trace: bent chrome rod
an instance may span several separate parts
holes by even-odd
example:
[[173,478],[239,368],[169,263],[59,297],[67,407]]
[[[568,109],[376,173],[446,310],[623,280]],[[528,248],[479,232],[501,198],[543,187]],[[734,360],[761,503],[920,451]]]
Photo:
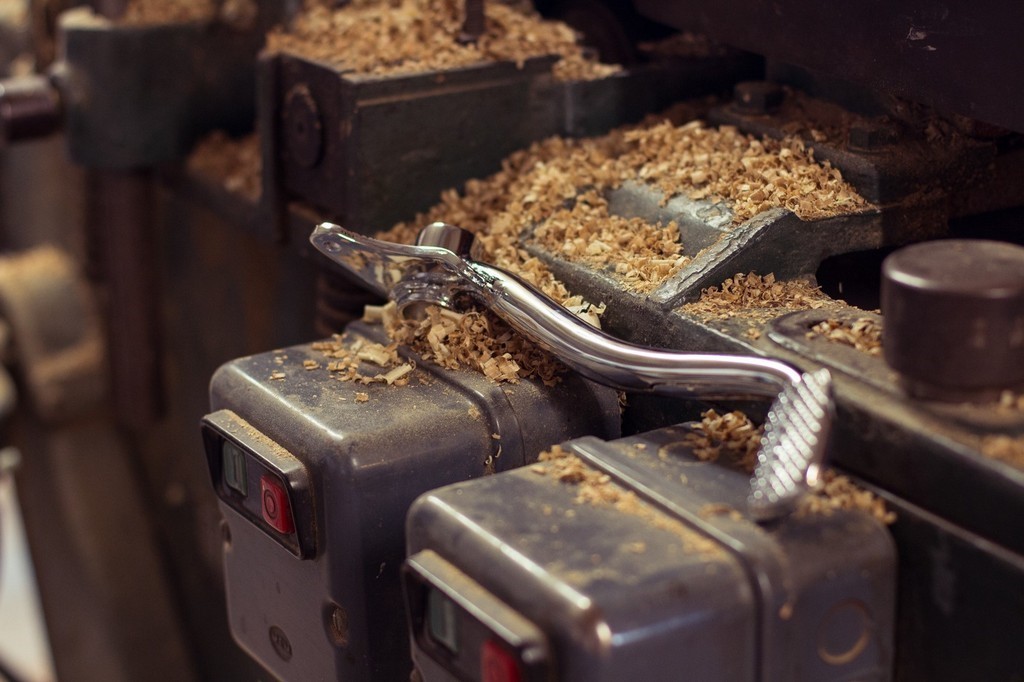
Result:
[[805,374],[778,360],[737,355],[693,353],[659,349],[629,344],[591,326],[512,273],[473,258],[475,242],[471,232],[437,222],[423,229],[415,246],[392,243],[361,236],[325,222],[314,230],[310,242],[331,259],[358,277],[367,287],[395,301],[402,312],[427,303],[455,309],[468,296],[484,305],[518,331],[583,376],[623,391],[647,391],[682,397],[725,397],[758,396],[776,399],[768,415],[750,495],[750,509],[757,519],[777,518],[792,509],[799,496],[816,481],[831,424],[831,379],[827,369]]

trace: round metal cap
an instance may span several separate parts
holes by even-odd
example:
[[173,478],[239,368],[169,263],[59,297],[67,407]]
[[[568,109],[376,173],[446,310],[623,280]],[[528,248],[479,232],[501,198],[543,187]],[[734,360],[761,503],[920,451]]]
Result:
[[906,247],[890,255],[883,263],[882,276],[883,347],[886,361],[903,376],[909,387],[930,387],[955,393],[1004,388],[1024,382],[1024,248],[1007,243],[981,240],[940,240]]

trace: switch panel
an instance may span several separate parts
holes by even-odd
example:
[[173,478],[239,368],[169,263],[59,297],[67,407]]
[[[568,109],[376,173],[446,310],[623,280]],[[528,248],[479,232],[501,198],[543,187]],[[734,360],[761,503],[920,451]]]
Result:
[[240,514],[269,537],[300,559],[310,558],[315,553],[314,513],[308,472],[301,461],[262,434],[250,424],[230,410],[221,410],[203,418],[201,428],[209,467],[215,491],[222,501]]

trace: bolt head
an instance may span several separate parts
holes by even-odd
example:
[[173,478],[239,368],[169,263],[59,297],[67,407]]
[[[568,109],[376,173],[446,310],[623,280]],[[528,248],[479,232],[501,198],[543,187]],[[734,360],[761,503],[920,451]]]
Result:
[[292,88],[286,98],[283,114],[284,137],[287,153],[294,161],[304,168],[313,168],[320,162],[323,151],[323,133],[320,112],[309,88],[303,83]]
[[785,97],[785,92],[781,86],[776,83],[765,81],[748,81],[737,83],[734,88],[734,103],[737,109],[747,113],[766,114],[775,111],[782,103]]

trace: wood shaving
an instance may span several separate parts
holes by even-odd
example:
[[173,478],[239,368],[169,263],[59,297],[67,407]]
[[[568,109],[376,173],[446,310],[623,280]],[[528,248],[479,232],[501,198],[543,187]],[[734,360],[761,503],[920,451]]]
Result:
[[223,186],[227,191],[240,194],[252,200],[258,200],[262,193],[260,140],[256,133],[240,139],[230,138],[222,131],[215,131],[200,142],[190,155],[187,164],[189,171],[209,177]]
[[637,46],[641,52],[651,55],[691,58],[697,57],[702,58],[718,55],[727,54],[727,49],[711,40],[707,36],[690,32],[679,32],[658,41],[641,42]]
[[625,133],[625,139],[636,144],[630,158],[640,177],[661,190],[667,199],[676,194],[685,193],[692,199],[708,199],[728,202],[734,213],[734,222],[741,222],[773,208],[787,208],[805,221],[866,209],[868,204],[827,161],[819,164],[802,140],[792,136],[779,139],[761,139],[742,133],[733,126],[712,127],[699,120],[680,126],[665,123]]
[[1003,391],[1000,395],[999,401],[996,407],[1003,412],[1011,412],[1024,411],[1024,394],[1017,394],[1012,391]]
[[755,426],[742,411],[734,411],[721,415],[712,409],[702,413],[702,419],[684,439],[684,443],[692,448],[694,454],[702,461],[716,461],[722,456],[752,475],[757,462],[757,453],[760,447],[763,428]]
[[981,443],[981,451],[986,456],[1010,464],[1015,467],[1024,469],[1024,437],[1012,437],[1004,435],[985,436]]
[[823,321],[813,326],[806,336],[810,339],[820,336],[828,341],[851,347],[873,356],[879,356],[882,352],[882,326],[878,321],[868,318],[859,318],[852,321],[829,319]]
[[369,395],[364,392],[356,392],[354,400],[358,403],[364,403],[369,401]]
[[856,510],[868,513],[883,524],[890,525],[896,521],[896,514],[888,509],[882,499],[858,486],[846,476],[838,474],[833,470],[828,469],[823,472],[821,486],[803,498],[797,511],[798,515],[830,515],[835,509]]
[[286,374],[283,372],[272,372],[269,378],[271,380],[282,380],[286,378]]
[[702,506],[698,512],[703,519],[711,518],[715,516],[727,516],[734,521],[740,521],[744,520],[743,514],[736,509],[724,503],[710,503]]
[[128,4],[122,17],[118,20],[120,24],[132,26],[149,25],[171,23],[181,23],[210,20],[217,15],[217,3],[213,0],[131,0]]
[[602,64],[584,52],[574,31],[564,23],[542,19],[528,3],[485,3],[486,31],[474,44],[464,44],[458,41],[462,26],[463,2],[454,0],[354,0],[337,9],[317,5],[300,14],[288,29],[276,29],[267,36],[270,51],[285,52],[358,74],[387,75],[411,74],[498,62],[512,62],[521,67],[531,57],[558,56],[553,68],[554,77],[563,80],[588,80],[606,77],[622,70],[620,66]]
[[395,384],[414,370],[413,366],[409,363],[404,363],[383,375],[383,381],[389,385]]
[[567,368],[554,357],[511,329],[506,323],[489,311],[473,311],[460,313],[435,306],[426,306],[424,318],[417,320],[401,319],[395,314],[385,314],[386,328],[394,343],[408,346],[426,360],[449,369],[468,367],[475,368],[493,381],[516,383],[522,378],[538,378],[547,386],[558,384]]
[[756,319],[766,319],[797,310],[818,309],[834,302],[807,280],[777,281],[773,273],[762,276],[752,272],[747,274],[739,273],[723,282],[721,286],[713,286],[702,290],[701,298],[680,308],[687,314],[724,319],[740,316]]
[[718,544],[693,531],[680,522],[655,511],[632,491],[621,488],[613,483],[610,476],[590,467],[577,456],[557,445],[539,454],[539,461],[548,463],[548,467],[533,465],[531,472],[541,475],[547,475],[564,484],[578,486],[575,503],[597,506],[609,506],[620,512],[639,517],[655,527],[674,533],[683,540],[684,547],[689,551],[716,554],[723,552]]

